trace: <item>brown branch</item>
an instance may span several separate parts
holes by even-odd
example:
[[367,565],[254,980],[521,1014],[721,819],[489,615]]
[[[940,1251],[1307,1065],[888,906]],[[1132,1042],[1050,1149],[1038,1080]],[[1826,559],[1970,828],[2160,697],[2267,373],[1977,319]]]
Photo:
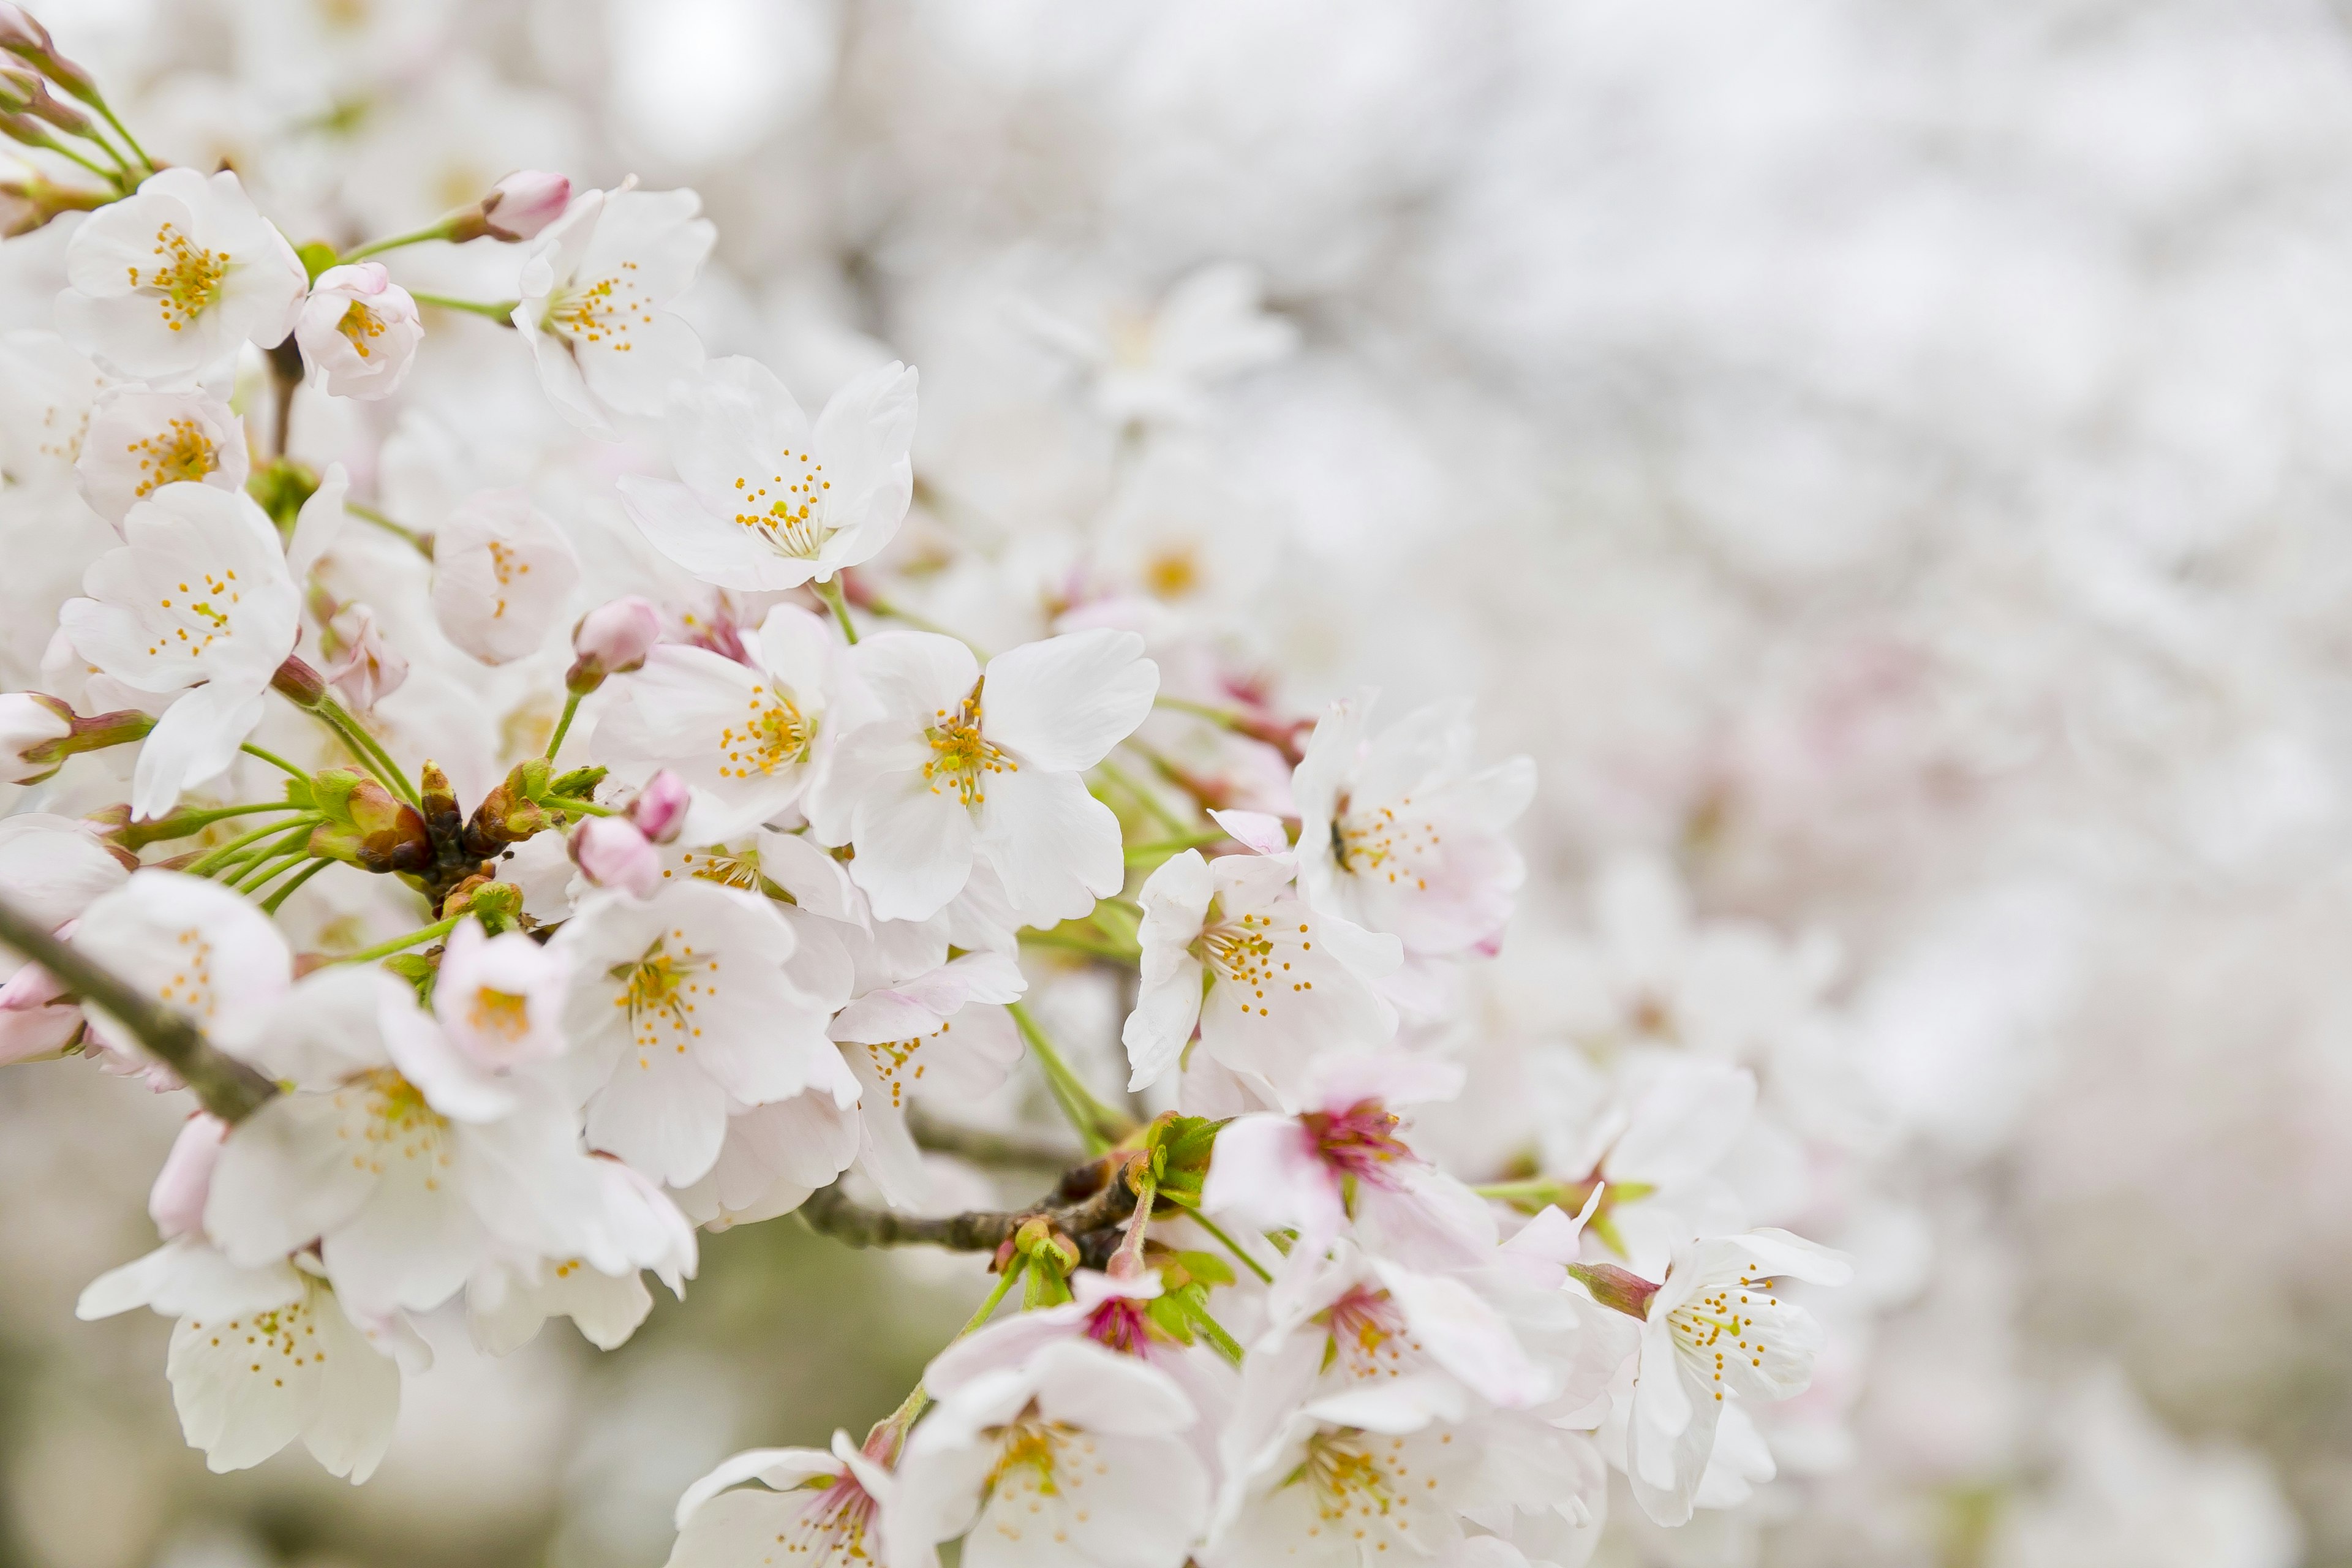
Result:
[[919,1107],[909,1107],[908,1128],[919,1146],[928,1151],[953,1155],[981,1165],[1059,1171],[1085,1159],[1082,1152],[1066,1140],[1032,1140],[961,1124],[925,1113]]
[[244,1120],[278,1092],[275,1085],[250,1067],[216,1050],[186,1016],[147,996],[55,935],[12,903],[0,899],[0,942],[37,963],[79,998],[102,1009],[133,1035],[151,1054],[173,1068],[195,1094],[207,1111],[232,1124]]
[[1012,1240],[1025,1222],[1038,1218],[1078,1242],[1082,1257],[1089,1262],[1108,1253],[1109,1232],[1134,1213],[1136,1194],[1123,1179],[1107,1179],[1109,1162],[1097,1161],[1074,1168],[1055,1194],[1067,1194],[1075,1179],[1093,1184],[1089,1194],[1072,1201],[1014,1212],[971,1211],[941,1217],[916,1216],[864,1205],[848,1197],[838,1182],[814,1194],[799,1211],[813,1229],[856,1247],[929,1244],[954,1250],[995,1252]]

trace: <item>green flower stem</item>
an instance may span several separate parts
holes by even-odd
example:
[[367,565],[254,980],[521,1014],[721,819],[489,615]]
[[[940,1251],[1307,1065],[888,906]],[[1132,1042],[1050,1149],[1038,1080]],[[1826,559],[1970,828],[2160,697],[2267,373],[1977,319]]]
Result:
[[1221,830],[1185,834],[1129,847],[1123,852],[1126,863],[1132,866],[1150,862],[1155,865],[1188,849],[1202,847],[1225,841],[1229,836]]
[[446,935],[467,917],[459,914],[352,953],[342,955],[331,961],[338,963],[363,963],[397,953]]
[[1157,1194],[1157,1178],[1149,1160],[1137,1160],[1131,1168],[1137,1171],[1135,1184],[1137,1191],[1136,1209],[1120,1247],[1109,1261],[1108,1272],[1116,1278],[1139,1278],[1144,1270],[1144,1247],[1150,1214]]
[[325,819],[315,813],[304,813],[300,821],[293,825],[281,821],[255,829],[209,851],[185,868],[189,875],[206,876],[237,858],[236,852],[262,840],[285,834],[290,826],[298,826],[306,831]]
[[294,811],[305,809],[294,804],[282,802],[231,805],[210,810],[179,813],[146,822],[132,822],[110,835],[126,848],[136,850],[151,843],[193,835],[214,823],[246,815]]
[[1139,962],[1140,952],[1139,948],[1091,942],[1080,937],[1052,931],[1023,931],[1019,940],[1025,945],[1078,952],[1110,963],[1132,964]]
[[102,97],[95,97],[91,103],[109,126],[112,128],[144,168],[152,172],[155,167],[154,162]]
[[1187,1206],[1187,1216],[1207,1232],[1263,1281],[1271,1285],[1274,1277],[1254,1257],[1195,1207]]
[[962,643],[985,663],[987,653],[978,645],[940,624],[899,606],[893,602],[877,597],[868,597],[865,605],[871,614],[899,622],[914,629],[949,637]]
[[1189,836],[1195,831],[1194,827],[1173,812],[1155,795],[1107,757],[1097,764],[1097,771],[1131,797],[1170,834],[1178,837]]
[[820,582],[812,581],[811,589],[831,610],[848,643],[855,645],[858,640],[858,635],[851,618],[845,599],[837,577]]
[[1058,1105],[1070,1120],[1090,1155],[1101,1153],[1134,1130],[1135,1124],[1123,1114],[1101,1103],[1075,1074],[1022,1003],[1015,1002],[1006,1007],[1037,1060]]
[[554,729],[544,752],[544,757],[551,761],[554,758],[572,722],[582,699],[582,693],[570,692],[559,721]]
[[368,243],[343,253],[337,259],[337,265],[348,264],[397,248],[418,243],[449,238],[451,233],[449,219],[444,218],[426,227]]
[[1188,1294],[1179,1293],[1176,1299],[1188,1320],[1232,1364],[1240,1365],[1244,1357],[1243,1348],[1203,1305]]
[[295,865],[310,858],[307,836],[285,847],[264,846],[264,852],[256,856],[226,879],[236,891],[250,894]]
[[1153,706],[1189,714],[1229,730],[1237,730],[1244,724],[1244,716],[1238,712],[1162,694],[1155,697]]
[[[877,1436],[886,1432],[889,1434],[887,1448],[883,1456],[886,1463],[894,1463],[900,1445],[930,1400],[926,1387],[919,1380],[898,1407],[868,1436],[869,1449]],[[984,1301],[953,1338],[959,1342],[984,1325],[992,1316],[1029,1262],[1028,1255],[1017,1252],[1009,1261]]]
[[331,697],[325,696],[310,710],[338,733],[366,768],[409,804],[421,809],[422,804],[418,794],[398,765],[352,713]]
[[347,500],[343,504],[346,512],[405,541],[429,561],[434,558],[434,545],[432,537],[407,527],[372,507]]
[[411,296],[418,304],[472,313],[510,327],[512,312],[521,304],[518,299],[498,301],[467,300],[441,295],[411,290]]
[[247,742],[239,747],[242,752],[258,758],[285,772],[294,778],[308,783],[310,776],[308,772],[281,757]]
[[334,862],[324,858],[311,863],[283,883],[261,903],[261,908],[265,913],[274,915],[293,892],[310,879],[324,870]]
[[578,797],[550,795],[541,798],[539,804],[551,810],[584,815],[607,816],[618,815],[614,809]]

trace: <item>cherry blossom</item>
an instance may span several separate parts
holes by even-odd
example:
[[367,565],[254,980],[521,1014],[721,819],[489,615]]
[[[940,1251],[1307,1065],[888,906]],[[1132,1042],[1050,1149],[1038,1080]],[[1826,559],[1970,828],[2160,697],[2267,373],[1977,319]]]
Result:
[[68,601],[58,617],[75,650],[99,670],[138,692],[179,694],[140,749],[131,800],[136,816],[152,818],[170,809],[184,790],[222,772],[261,717],[264,695],[278,667],[293,649],[299,627],[299,600],[275,531],[250,499],[200,484],[174,484],[133,507],[124,521],[124,545],[99,558],[84,576],[86,597]]
[[641,192],[625,186],[614,191],[590,191],[572,197],[563,216],[539,234],[523,266],[513,324],[530,346],[542,388],[566,419],[599,437],[614,438],[613,415],[656,416],[663,411],[673,380],[695,371],[704,361],[701,342],[669,306],[693,282],[714,242],[714,227],[698,216],[701,201],[692,191]]
[[408,373],[424,333],[415,302],[406,290],[392,281],[383,263],[366,261],[327,268],[314,281],[293,330],[308,365],[323,379],[325,389],[334,395],[373,400],[391,395]]
[[851,666],[874,696],[882,715],[842,738],[824,796],[809,813],[825,840],[855,844],[850,873],[879,918],[923,920],[938,912],[964,887],[977,854],[992,864],[1018,916],[1034,925],[1084,914],[1123,882],[1117,818],[1087,793],[1081,776],[1142,721],[1157,688],[1158,671],[1133,634],[1099,629],[1055,637],[995,656],[983,670],[969,648],[949,637],[897,631],[867,638],[852,650]]
[[150,175],[132,197],[109,205],[78,228],[67,252],[68,290],[57,300],[58,320],[67,334],[119,374],[162,384],[206,380],[226,370],[244,342],[273,347],[291,331],[306,291],[307,275],[289,245],[256,208],[233,171],[206,175],[176,167]]
[[893,1477],[885,1463],[853,1446],[845,1433],[835,1432],[830,1451],[802,1448],[755,1449],[731,1456],[689,1488],[677,1503],[676,1521],[679,1537],[668,1561],[669,1568],[733,1568],[755,1552],[769,1556],[777,1545],[814,1568],[843,1568],[845,1564],[896,1562],[884,1549],[880,1513],[893,1495]]
[[487,664],[506,664],[538,652],[556,624],[581,576],[576,555],[560,530],[533,506],[527,490],[509,489],[477,493],[457,507],[436,536],[432,607],[443,633],[461,649]]
[[168,484],[195,481],[235,494],[243,490],[249,467],[243,424],[226,404],[195,392],[153,392],[133,387],[115,387],[101,394],[92,405],[75,468],[82,495],[95,511],[120,529],[132,507]]
[[1207,860],[1189,848],[1157,869],[1140,891],[1142,973],[1137,1004],[1121,1031],[1137,1089],[1153,1083],[1174,1068],[1198,1028],[1201,1050],[1255,1086],[1275,1104],[1297,1104],[1310,1060],[1326,1052],[1373,1050],[1395,1030],[1395,1011],[1374,989],[1373,981],[1398,963],[1398,942],[1311,905],[1294,889],[1297,863],[1290,856],[1228,855]]
[[669,414],[665,433],[677,480],[625,476],[618,486],[632,518],[656,547],[701,580],[738,590],[771,590],[830,580],[839,570],[868,561],[889,543],[908,509],[913,482],[908,450],[915,428],[917,373],[894,361],[855,378],[831,398],[813,426],[774,374],[751,359],[713,361],[685,390]]

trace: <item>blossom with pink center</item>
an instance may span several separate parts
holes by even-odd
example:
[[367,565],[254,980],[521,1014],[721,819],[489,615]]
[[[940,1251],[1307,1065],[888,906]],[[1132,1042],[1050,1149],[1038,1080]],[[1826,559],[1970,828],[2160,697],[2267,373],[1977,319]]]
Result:
[[1220,1131],[1202,1195],[1203,1207],[1261,1229],[1296,1228],[1301,1241],[1293,1257],[1318,1255],[1349,1225],[1369,1250],[1428,1268],[1459,1268],[1477,1263],[1493,1249],[1496,1231],[1487,1208],[1469,1189],[1418,1156],[1397,1133],[1402,1121],[1388,1105],[1445,1098],[1459,1089],[1460,1068],[1430,1058],[1386,1056],[1321,1058],[1310,1069],[1303,1100],[1311,1108],[1291,1118],[1264,1113],[1238,1117]]
[[[830,1451],[803,1448],[757,1449],[732,1455],[687,1489],[677,1507],[676,1522],[679,1534],[667,1568],[737,1568],[751,1561],[800,1561],[814,1568],[835,1568],[883,1561],[880,1514],[894,1488],[887,1454],[856,1448],[845,1432],[835,1431]],[[872,1451],[897,1441],[896,1433],[868,1440]]]

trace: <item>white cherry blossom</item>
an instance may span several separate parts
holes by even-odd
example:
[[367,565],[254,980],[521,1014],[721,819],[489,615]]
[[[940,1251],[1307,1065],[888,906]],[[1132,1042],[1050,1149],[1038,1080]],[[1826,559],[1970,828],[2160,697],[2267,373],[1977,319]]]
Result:
[[509,664],[540,650],[555,626],[581,577],[577,556],[560,529],[534,506],[527,489],[479,491],[461,503],[436,534],[432,604],[441,631],[460,649],[487,664]]
[[[292,983],[292,953],[279,931],[256,906],[213,881],[163,868],[134,871],[120,887],[98,899],[84,910],[73,931],[73,943],[137,989],[187,1016],[197,1027],[229,1037],[238,1036],[282,1001]],[[132,1035],[101,1008],[90,1005],[93,1031],[128,1068],[147,1065]],[[150,1074],[173,1082],[167,1068],[149,1066]]]
[[1309,1061],[1325,1052],[1371,1051],[1395,1032],[1395,1010],[1373,989],[1376,978],[1395,969],[1400,954],[1395,938],[1367,932],[1343,917],[1316,909],[1292,887],[1297,864],[1289,855],[1240,854],[1207,859],[1190,848],[1163,863],[1140,889],[1142,967],[1137,1004],[1122,1028],[1134,1088],[1149,1086],[1177,1067],[1197,1027],[1202,1050],[1278,1104],[1298,1104]]
[[520,271],[520,297],[511,320],[531,349],[542,387],[566,420],[601,438],[614,438],[614,415],[653,416],[664,411],[673,381],[696,370],[704,362],[701,342],[670,306],[692,284],[715,240],[714,226],[698,216],[701,201],[692,191],[643,192],[627,187],[575,195],[563,215],[537,237]]
[[205,176],[191,169],[172,168],[149,176],[133,196],[101,208],[78,229],[67,251],[68,290],[57,300],[58,320],[65,332],[118,374],[164,384],[207,379],[227,370],[244,342],[273,347],[291,331],[307,289],[306,273],[285,238],[258,213],[233,171]]
[[608,892],[587,902],[551,944],[572,966],[575,978],[563,1022],[584,1059],[587,1139],[657,1180],[680,1187],[704,1177],[719,1158],[731,1109],[765,1105],[814,1089],[856,1097],[856,1083],[825,1031],[827,1012],[784,973],[795,947],[793,932],[761,897],[690,877],[664,886],[647,901]]
[[1367,734],[1375,694],[1368,691],[1335,706],[1318,725],[1291,784],[1300,822],[1297,847],[1301,885],[1310,900],[1370,930],[1397,935],[1410,954],[1454,954],[1496,942],[1525,873],[1524,862],[1507,833],[1534,795],[1535,764],[1522,756],[1480,770],[1471,764],[1472,734],[1465,710],[1443,704],[1426,708],[1374,734]]
[[1090,1342],[1066,1340],[1044,1345],[1023,1364],[982,1373],[942,1400],[909,1439],[884,1518],[890,1568],[922,1568],[935,1561],[934,1543],[962,1537],[963,1560],[976,1568],[1096,1565],[1105,1568],[1179,1568],[1207,1519],[1210,1486],[1205,1468],[1183,1436],[1197,1415],[1173,1381],[1148,1365]]
[[1034,926],[1087,913],[1097,899],[1117,892],[1124,878],[1117,818],[1087,793],[1081,775],[1142,722],[1157,688],[1158,671],[1134,634],[1094,629],[1025,645],[992,658],[983,671],[969,647],[952,638],[921,632],[892,632],[866,638],[853,650],[850,664],[873,695],[881,716],[843,738],[825,790],[808,813],[825,841],[854,844],[850,872],[878,918],[923,920],[940,911],[963,889],[977,854],[992,864],[1018,916]]
[[747,663],[695,647],[667,643],[652,648],[636,672],[614,678],[590,743],[592,754],[637,778],[657,767],[670,768],[698,792],[698,811],[690,824],[697,834],[723,839],[770,820],[796,803],[820,774],[838,739],[837,647],[826,626],[807,611],[781,604],[769,610],[756,637],[746,643]]
[[854,378],[833,395],[813,426],[774,374],[752,360],[729,357],[713,363],[686,386],[668,416],[666,437],[677,480],[630,476],[618,481],[629,514],[656,547],[703,581],[739,590],[777,590],[832,578],[837,571],[869,560],[889,543],[908,507],[913,480],[908,451],[915,426],[917,374],[895,361]]
[[893,1495],[894,1479],[885,1462],[853,1445],[846,1433],[836,1431],[830,1450],[787,1448],[750,1450],[731,1456],[689,1487],[677,1504],[675,1521],[679,1533],[667,1568],[737,1568],[756,1554],[767,1560],[781,1547],[788,1561],[802,1562],[809,1568],[852,1568],[897,1561],[886,1554],[881,1530],[881,1511]]
[[184,789],[223,772],[262,716],[264,693],[279,664],[293,651],[299,626],[299,598],[275,530],[251,499],[201,484],[173,484],[134,506],[124,521],[125,544],[94,562],[83,579],[87,597],[68,601],[58,617],[76,651],[99,670],[139,692],[179,695],[141,746],[131,793],[134,814],[145,819],[167,813]]
[[108,389],[90,406],[88,427],[75,468],[82,496],[95,511],[120,529],[133,506],[172,483],[198,482],[235,494],[243,490],[249,467],[243,422],[226,404],[197,392],[156,392],[128,386]]

